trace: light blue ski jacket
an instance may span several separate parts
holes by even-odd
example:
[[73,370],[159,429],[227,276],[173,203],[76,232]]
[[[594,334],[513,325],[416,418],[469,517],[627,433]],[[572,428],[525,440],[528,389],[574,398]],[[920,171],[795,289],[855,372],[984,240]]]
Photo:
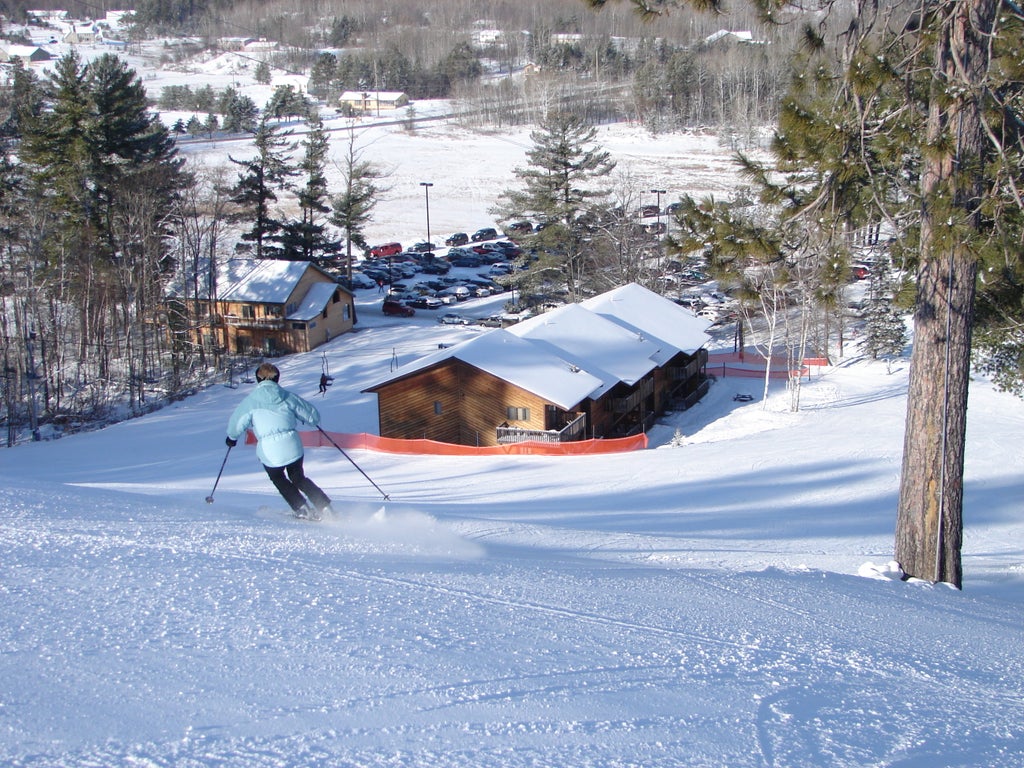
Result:
[[296,431],[297,421],[316,427],[320,420],[320,414],[315,406],[298,396],[282,388],[274,381],[266,380],[259,383],[254,390],[240,402],[229,419],[227,430],[228,437],[237,440],[251,427],[258,440],[257,456],[264,465],[270,467],[283,467],[304,456],[300,434]]

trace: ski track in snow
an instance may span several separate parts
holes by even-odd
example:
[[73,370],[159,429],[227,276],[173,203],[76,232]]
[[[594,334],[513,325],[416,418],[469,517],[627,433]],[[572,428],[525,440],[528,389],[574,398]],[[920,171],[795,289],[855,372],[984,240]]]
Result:
[[[57,615],[9,628],[3,643],[11,689],[53,693],[51,703],[5,695],[0,718],[9,735],[19,709],[32,710],[32,750],[0,754],[11,765],[669,765],[861,765],[864,755],[889,755],[894,766],[902,749],[921,757],[921,742],[939,739],[932,755],[948,764],[955,753],[1004,765],[992,744],[1019,756],[1021,711],[1019,653],[1006,658],[993,647],[969,677],[945,670],[942,643],[970,645],[970,633],[948,637],[936,626],[934,642],[921,643],[913,614],[939,609],[967,625],[985,620],[977,604],[959,611],[946,589],[879,582],[866,594],[858,578],[818,572],[738,572],[653,568],[612,559],[580,569],[571,552],[566,560],[515,556],[520,544],[474,545],[451,560],[453,533],[437,532],[439,546],[409,540],[402,513],[324,524],[265,518],[250,522],[138,502],[127,512],[121,493],[88,491],[92,509],[54,510],[46,491],[7,490],[3,509],[19,509],[3,532],[4,563],[23,563],[15,579],[5,566],[2,597],[24,617],[46,607]],[[55,703],[76,704],[83,721]],[[985,711],[995,700],[1004,710],[1002,718]],[[419,532],[438,529],[424,514]],[[18,686],[34,674],[48,682]],[[112,734],[98,743],[88,735],[99,731]],[[10,653],[21,657],[16,672],[10,669]],[[933,651],[903,649],[913,641]],[[1007,643],[1020,627],[1006,626]],[[966,731],[944,722],[972,723]]]
[[[696,407],[667,417],[650,431],[651,450],[621,456],[448,458],[352,453],[394,500],[384,505],[331,449],[308,451],[306,468],[345,509],[344,520],[316,525],[253,509],[277,499],[250,448],[234,451],[212,505],[202,504],[224,453],[224,423],[245,390],[215,386],[140,420],[0,453],[0,764],[20,768],[555,768],[1020,768],[1024,763],[1024,522],[1021,518],[1024,412],[1019,401],[972,382],[965,481],[965,590],[855,576],[863,562],[890,559],[906,400],[906,369],[865,360],[851,356],[802,385],[800,414],[789,413],[784,386],[763,394],[760,380],[720,378]],[[431,179],[430,224],[436,236],[492,225],[490,207],[530,149],[529,128],[483,135],[448,124],[417,129],[358,127],[366,159],[387,167],[390,187],[365,235],[373,242],[415,242],[425,235],[421,181]],[[286,385],[318,404],[328,430],[376,431],[376,401],[360,391],[391,368],[480,331],[439,325],[428,311],[406,322],[382,318],[375,290],[357,293],[359,329],[309,354],[279,359]],[[650,135],[638,126],[608,125],[597,138],[644,187],[727,197],[739,182],[728,150],[710,135]],[[241,143],[181,145],[190,163],[224,165]],[[459,310],[476,317],[501,311],[501,296],[467,302]],[[324,359],[336,379],[327,398],[314,395]],[[277,84],[253,87],[245,76],[242,92],[263,104]],[[154,83],[178,84],[200,76],[161,72]],[[732,402],[738,391],[755,395],[751,403]],[[418,114],[448,107],[424,103]],[[329,115],[328,128],[349,125]]]

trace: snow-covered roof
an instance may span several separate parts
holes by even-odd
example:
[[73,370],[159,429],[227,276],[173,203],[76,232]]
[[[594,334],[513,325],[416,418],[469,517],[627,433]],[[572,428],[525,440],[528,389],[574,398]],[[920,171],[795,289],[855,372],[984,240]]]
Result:
[[726,38],[731,38],[741,42],[753,42],[753,35],[751,31],[744,30],[736,31],[721,29],[705,38],[704,43],[710,44]]
[[339,287],[336,283],[319,282],[312,285],[303,298],[298,309],[287,316],[286,320],[297,320],[306,321],[311,320],[318,316],[332,299],[335,292]]
[[610,389],[620,382],[633,386],[658,365],[654,359],[658,351],[658,345],[639,334],[594,313],[578,304],[570,304],[531,318],[509,328],[509,332],[570,361],[577,366],[590,371],[602,379],[603,390]]
[[569,409],[585,398],[599,398],[618,383],[635,384],[655,368],[666,363],[682,350],[692,354],[711,338],[704,332],[710,323],[641,286],[630,284],[580,304],[566,305],[550,312],[530,318],[506,329],[496,329],[446,349],[434,352],[374,384],[372,390],[450,359],[458,359],[546,399],[564,409]]
[[706,331],[712,321],[698,317],[689,310],[676,304],[670,300],[635,283],[631,283],[582,302],[581,306],[653,341],[661,347],[655,361],[662,366],[680,351],[691,354],[707,344],[710,338]]
[[604,386],[601,379],[552,353],[503,329],[495,329],[456,345],[434,352],[395,372],[373,385],[374,389],[452,359],[461,361],[541,397],[565,410],[569,410]]
[[312,267],[308,262],[266,259],[245,261],[249,268],[247,272],[239,276],[229,284],[220,281],[221,287],[218,298],[223,301],[248,302],[285,303],[306,270]]

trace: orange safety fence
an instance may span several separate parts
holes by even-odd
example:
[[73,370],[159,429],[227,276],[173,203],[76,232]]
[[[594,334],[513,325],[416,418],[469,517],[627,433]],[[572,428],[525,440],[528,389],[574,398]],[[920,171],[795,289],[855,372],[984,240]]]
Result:
[[[765,360],[756,355],[746,355],[736,352],[710,354],[706,370],[708,374],[723,377],[765,378]],[[826,357],[804,358],[800,368],[790,371],[786,366],[786,361],[781,358],[773,358],[768,375],[769,379],[787,379],[791,377],[810,377],[812,367],[823,367],[831,365]],[[737,363],[740,365],[727,365],[727,363]]]
[[[645,433],[623,438],[597,439],[560,443],[532,441],[494,446],[471,446],[452,444],[423,439],[386,438],[366,433],[345,433],[323,432],[319,431],[300,431],[304,447],[337,447],[343,449],[362,449],[404,454],[481,456],[490,455],[578,455],[615,453],[646,449],[649,443]],[[246,444],[256,444],[256,438],[250,429],[246,436]]]

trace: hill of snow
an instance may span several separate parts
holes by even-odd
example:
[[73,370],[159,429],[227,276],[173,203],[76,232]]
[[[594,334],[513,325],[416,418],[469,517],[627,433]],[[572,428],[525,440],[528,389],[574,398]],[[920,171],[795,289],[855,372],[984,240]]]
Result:
[[[965,589],[896,580],[886,573],[892,545],[906,390],[905,368],[887,376],[885,364],[852,358],[805,381],[804,410],[792,414],[782,385],[765,402],[735,403],[734,393],[760,391],[750,380],[721,379],[696,408],[669,416],[652,431],[650,450],[613,456],[452,458],[349,452],[352,459],[392,498],[387,502],[333,447],[307,451],[307,468],[344,513],[339,521],[314,525],[289,519],[249,446],[232,450],[212,505],[204,504],[224,455],[224,424],[247,387],[216,386],[158,413],[96,432],[3,451],[0,490],[0,762],[6,765],[343,766],[1019,766],[1024,760],[1024,566],[1021,474],[1024,421],[1020,402],[979,381],[973,384],[965,494]],[[393,365],[478,331],[380,317],[372,290],[362,297],[361,329],[312,354],[282,360],[283,382],[317,404],[330,431],[375,431],[375,403],[359,389]],[[323,398],[315,390],[325,361],[336,381]]]
[[[14,766],[307,766],[516,768],[522,766],[705,768],[978,766],[1016,768],[1024,764],[1024,407],[980,380],[972,385],[965,485],[964,590],[896,579],[890,568],[906,399],[906,369],[851,357],[805,381],[801,412],[791,414],[782,384],[762,403],[757,379],[720,379],[696,407],[663,418],[644,452],[592,457],[429,457],[352,451],[348,454],[391,498],[387,502],[336,449],[308,450],[307,471],[334,499],[342,519],[315,525],[289,519],[250,446],[231,450],[212,505],[204,503],[224,458],[225,421],[252,381],[231,389],[221,383],[157,413],[99,431],[0,451],[0,764]],[[432,239],[493,224],[489,209],[530,146],[528,129],[488,135],[441,123],[410,132],[383,122],[357,128],[364,158],[387,166],[391,190],[375,212],[371,241],[426,239],[425,182],[429,180]],[[438,325],[427,311],[408,321],[383,317],[375,290],[358,293],[360,329],[311,354],[282,359],[283,383],[320,406],[325,430],[377,432],[375,400],[360,390],[398,366],[480,330]],[[603,126],[598,138],[640,188],[723,196],[737,185],[727,154],[715,136],[650,136],[633,126]],[[217,164],[245,152],[242,143],[189,142],[181,150],[191,163]],[[473,317],[500,311],[504,298],[494,296],[459,307]],[[146,84],[200,81],[200,74],[151,71]],[[330,119],[334,157],[343,153],[348,122]],[[326,396],[316,394],[324,365],[335,378]]]

